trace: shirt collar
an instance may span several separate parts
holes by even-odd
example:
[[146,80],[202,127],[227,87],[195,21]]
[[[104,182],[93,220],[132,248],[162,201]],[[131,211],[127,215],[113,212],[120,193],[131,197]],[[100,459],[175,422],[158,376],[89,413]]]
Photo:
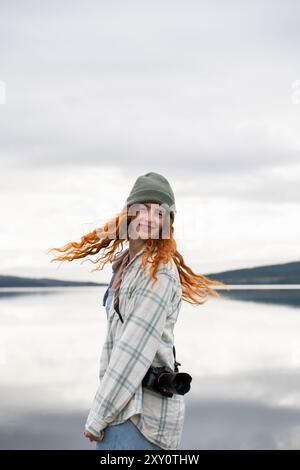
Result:
[[[117,254],[112,265],[112,269],[114,273],[118,268],[122,262],[125,256],[128,256],[129,258],[129,248],[126,249],[120,253]],[[125,266],[124,269],[125,269],[130,265],[132,264],[134,260],[144,252],[146,248],[146,246],[142,246],[144,247],[137,253],[135,255]]]

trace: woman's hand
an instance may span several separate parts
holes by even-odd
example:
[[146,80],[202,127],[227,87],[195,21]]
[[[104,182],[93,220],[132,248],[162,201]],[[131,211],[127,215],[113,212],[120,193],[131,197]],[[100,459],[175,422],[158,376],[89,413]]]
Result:
[[100,442],[101,441],[104,439],[105,431],[106,430],[102,430],[99,432],[99,436],[96,436],[91,433],[88,431],[84,431],[84,436],[90,439],[91,442],[94,441]]

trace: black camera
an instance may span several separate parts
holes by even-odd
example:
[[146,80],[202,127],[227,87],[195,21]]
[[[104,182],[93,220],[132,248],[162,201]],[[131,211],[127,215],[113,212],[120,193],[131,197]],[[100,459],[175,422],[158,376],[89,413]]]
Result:
[[172,369],[167,366],[158,367],[150,366],[142,382],[142,385],[147,388],[168,397],[172,397],[174,393],[175,394],[185,395],[190,389],[190,384],[193,378],[187,373],[174,372]]

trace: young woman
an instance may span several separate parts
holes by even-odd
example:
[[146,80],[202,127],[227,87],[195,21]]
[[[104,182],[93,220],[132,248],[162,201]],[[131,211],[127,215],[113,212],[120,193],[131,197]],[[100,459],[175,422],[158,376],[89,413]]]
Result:
[[[194,273],[184,262],[174,239],[175,200],[173,190],[165,177],[155,172],[150,172],[137,178],[122,211],[101,227],[82,237],[80,242],[71,242],[60,248],[51,248],[64,253],[53,260],[72,260],[103,252],[102,256],[93,262],[100,265],[92,271],[102,269],[106,263],[111,262],[113,274],[110,284],[103,298],[107,316],[107,333],[101,355],[99,376],[100,382],[85,425],[84,435],[96,444],[96,450],[129,449],[178,449],[181,441],[185,412],[185,403],[183,394],[165,395],[155,390],[143,386],[142,382],[150,366],[166,366],[175,371],[178,363],[174,362],[174,329],[183,300],[193,304],[202,304],[207,301],[207,294],[220,295],[209,285],[225,283],[210,280],[202,275]],[[123,249],[123,242],[129,242],[128,249]]]

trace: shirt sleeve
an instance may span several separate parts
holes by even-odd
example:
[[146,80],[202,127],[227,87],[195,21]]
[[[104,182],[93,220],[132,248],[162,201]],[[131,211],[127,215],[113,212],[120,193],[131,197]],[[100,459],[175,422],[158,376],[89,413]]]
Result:
[[116,341],[112,351],[109,363],[95,395],[85,426],[86,430],[97,436],[101,430],[114,421],[117,416],[130,400],[141,383],[153,360],[159,346],[166,321],[172,296],[173,286],[173,279],[166,271],[156,272],[157,280],[153,285],[153,279],[147,279],[135,289],[129,302],[121,333]]

